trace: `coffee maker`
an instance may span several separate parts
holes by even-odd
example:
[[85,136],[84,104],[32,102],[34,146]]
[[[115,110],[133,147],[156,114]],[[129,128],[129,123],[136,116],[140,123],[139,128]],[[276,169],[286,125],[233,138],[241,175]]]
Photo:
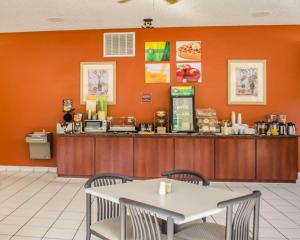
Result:
[[277,122],[271,122],[273,123],[269,123],[269,130],[268,130],[270,134],[271,135],[275,136],[280,134],[279,130],[280,132],[279,123]]
[[258,135],[267,135],[267,133],[269,129],[269,124],[263,121],[261,122],[256,122],[255,124],[255,128]]
[[74,111],[73,105],[73,101],[70,99],[63,99],[62,102],[62,110],[64,114],[63,118],[63,122],[57,123],[56,126],[56,132],[59,134],[68,134],[73,133],[73,120],[72,111]]
[[156,110],[154,119],[155,125],[155,129],[158,134],[163,134],[167,133],[167,128],[168,130],[167,124],[168,126],[167,118],[168,120],[167,112],[162,110],[158,111],[157,112]]
[[290,122],[288,123],[287,124],[287,134],[290,135],[296,135],[296,125],[294,123]]
[[63,122],[57,123],[56,128],[56,133],[61,134],[68,134],[73,133],[73,121],[72,123],[73,118],[72,114],[69,112],[68,112],[64,114],[63,118]]
[[73,128],[74,134],[81,134],[83,130],[82,117],[82,113],[75,113],[73,116]]
[[279,124],[279,135],[287,135],[287,127],[285,123],[281,122]]

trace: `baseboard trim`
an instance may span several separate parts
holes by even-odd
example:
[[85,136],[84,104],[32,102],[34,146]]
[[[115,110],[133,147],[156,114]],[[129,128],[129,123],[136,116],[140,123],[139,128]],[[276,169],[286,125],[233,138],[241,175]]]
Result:
[[42,167],[36,166],[38,167],[32,166],[12,166],[0,165],[0,171],[22,171],[39,172],[44,172],[53,173],[57,173],[57,168],[55,167]]
[[300,172],[298,172],[298,178],[296,182],[298,184],[300,184]]

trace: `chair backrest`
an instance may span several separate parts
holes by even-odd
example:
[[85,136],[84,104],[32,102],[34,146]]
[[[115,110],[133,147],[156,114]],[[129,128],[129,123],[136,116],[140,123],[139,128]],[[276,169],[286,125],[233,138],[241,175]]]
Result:
[[175,218],[184,219],[184,216],[167,210],[155,207],[150,205],[125,198],[120,198],[120,203],[125,205],[126,208],[129,213],[131,219],[133,230],[134,235],[133,240],[161,240],[162,238],[161,230],[158,222],[157,213],[161,216],[167,216],[171,218]]
[[131,205],[130,204],[127,208],[127,209],[130,215],[133,227],[134,239],[137,240],[161,240],[161,234],[157,218],[157,215],[143,209],[135,207]]
[[[217,207],[227,207],[226,226],[226,240],[248,240],[252,239],[256,240],[258,239],[259,219],[259,214],[261,191],[255,191],[252,193],[244,196],[219,203]],[[238,204],[238,207],[233,217],[232,218],[233,212],[233,206]],[[253,229],[250,228],[251,216],[253,216]]]
[[[106,174],[99,174],[92,177],[86,182],[85,187],[86,188],[95,187],[106,186],[125,183],[129,181],[132,181],[133,179],[129,177],[116,174],[108,173],[104,173]],[[104,199],[99,197],[96,197],[97,205],[97,221],[103,220],[120,216],[120,205]]]
[[201,184],[204,186],[208,186],[210,183],[208,179],[202,174],[194,171],[188,170],[183,170],[175,169],[177,170],[173,170],[167,171],[162,173],[161,176],[166,177],[170,179],[173,179],[190,183],[197,184]]

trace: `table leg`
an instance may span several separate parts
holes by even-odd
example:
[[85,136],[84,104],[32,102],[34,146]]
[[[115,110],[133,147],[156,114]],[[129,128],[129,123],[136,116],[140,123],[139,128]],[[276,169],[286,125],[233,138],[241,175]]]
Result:
[[256,205],[254,209],[254,213],[253,230],[253,238],[254,240],[258,240],[259,238],[259,217],[260,211],[259,213],[260,205],[260,199],[259,199],[257,200],[256,201]]
[[167,219],[167,239],[169,240],[173,240],[174,238],[174,222],[173,218],[169,217]]
[[121,240],[126,240],[126,217],[127,213],[126,212],[126,208],[125,204],[122,204],[121,202],[120,206],[120,210],[121,226]]
[[233,207],[234,206],[230,205],[227,207],[226,216],[226,238],[224,239],[229,240],[231,240],[232,232],[232,223],[233,211]]
[[91,238],[91,233],[90,229],[91,221],[91,196],[90,194],[86,194],[86,240],[90,240]]

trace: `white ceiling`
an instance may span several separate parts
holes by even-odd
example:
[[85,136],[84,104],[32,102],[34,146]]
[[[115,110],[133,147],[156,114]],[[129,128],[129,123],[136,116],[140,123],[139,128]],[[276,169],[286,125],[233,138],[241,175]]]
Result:
[[[300,0],[179,0],[179,3],[172,5],[167,4],[164,0],[132,0],[128,3],[124,4],[118,4],[116,0],[0,0],[0,32],[17,32],[36,31],[59,30],[88,29],[127,28],[139,28],[142,24],[142,19],[150,17],[154,19],[154,26],[159,27],[192,26],[217,26],[240,25],[273,25],[300,24]],[[264,12],[266,11],[272,13],[267,16],[255,17],[251,15],[256,12]],[[63,18],[64,22],[56,23],[47,21],[47,18]]]

